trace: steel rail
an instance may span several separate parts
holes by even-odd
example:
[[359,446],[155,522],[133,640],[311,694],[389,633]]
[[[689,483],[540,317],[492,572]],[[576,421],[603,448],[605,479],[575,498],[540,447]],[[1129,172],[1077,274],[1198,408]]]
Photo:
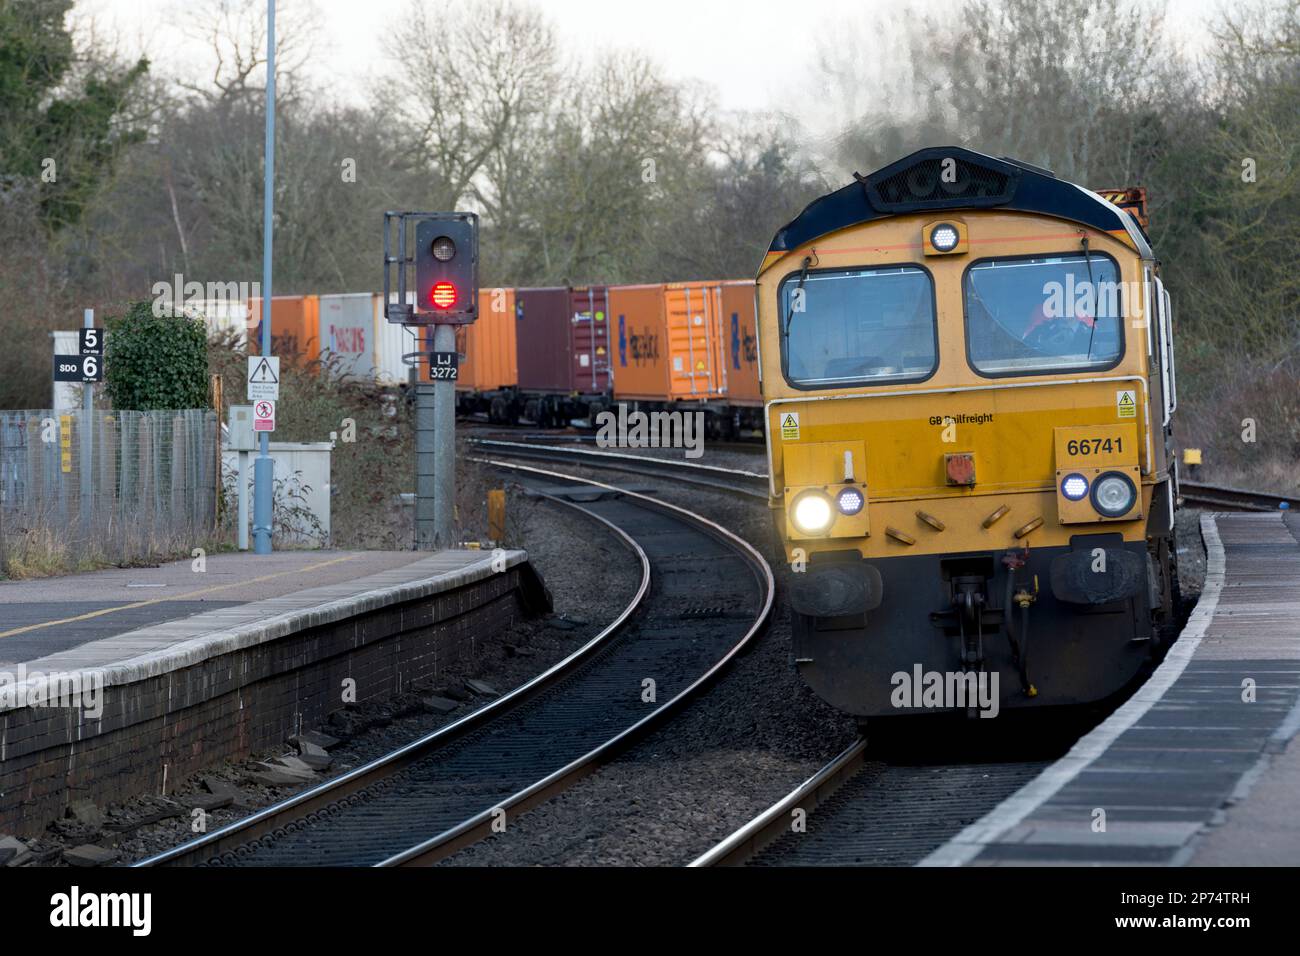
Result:
[[1180,481],[1178,485],[1179,497],[1187,504],[1214,510],[1270,512],[1280,510],[1300,510],[1300,499],[1279,494],[1222,486]]
[[689,867],[737,866],[745,863],[787,832],[792,812],[799,808],[809,814],[861,768],[867,745],[867,738],[859,737],[821,769],[782,798],[690,863]]
[[596,468],[605,468],[666,477],[678,482],[693,484],[767,500],[767,476],[756,472],[623,453],[600,451],[579,447],[544,445],[486,439],[470,439],[470,444],[489,452],[512,457],[529,458],[557,462],[570,462]]

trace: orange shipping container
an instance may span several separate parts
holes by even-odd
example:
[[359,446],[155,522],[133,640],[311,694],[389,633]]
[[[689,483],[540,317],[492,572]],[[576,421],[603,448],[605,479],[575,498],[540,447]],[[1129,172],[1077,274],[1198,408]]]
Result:
[[[479,313],[474,323],[456,327],[456,345],[460,358],[456,387],[458,391],[485,392],[518,385],[515,298],[515,289],[481,288],[478,294]],[[426,330],[426,351],[432,352],[432,326]],[[427,360],[422,366],[421,378],[430,381]]]
[[669,393],[668,363],[663,358],[663,351],[666,346],[664,311],[664,285],[610,286],[608,292],[610,313],[616,338],[613,363],[615,399],[664,401]]
[[[282,364],[302,365],[320,359],[321,349],[319,327],[319,300],[317,295],[299,296],[272,296],[272,354],[280,357]],[[261,334],[261,298],[249,299],[249,354],[260,354]]]
[[610,287],[610,313],[614,317],[617,339],[613,390],[617,399],[670,401],[717,400],[727,397],[727,371],[723,362],[724,346],[720,311],[721,297],[717,283],[677,283],[662,285]]
[[726,341],[724,354],[729,400],[732,404],[762,406],[762,399],[759,384],[758,344],[755,321],[755,284],[753,280],[729,280],[721,283],[719,287],[721,321]]

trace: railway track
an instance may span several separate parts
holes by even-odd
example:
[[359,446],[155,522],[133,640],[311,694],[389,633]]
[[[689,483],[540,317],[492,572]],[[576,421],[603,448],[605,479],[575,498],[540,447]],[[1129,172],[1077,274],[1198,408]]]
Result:
[[[753,547],[712,521],[665,501],[554,471],[494,460],[488,464],[513,471],[542,495],[586,513],[611,530],[642,564],[642,582],[632,601],[608,627],[566,659],[499,700],[384,757],[192,841],[140,862],[139,866],[211,863],[221,865],[429,865],[501,828],[511,817],[565,790],[629,744],[653,730],[714,678],[768,621],[775,596],[771,568]],[[566,483],[602,488],[612,495],[595,501],[569,502],[560,495]]]
[[913,866],[1039,774],[1051,760],[1005,760],[942,762],[912,764],[875,759],[861,737],[779,801],[689,864],[693,867],[736,866]]
[[471,439],[469,443],[484,452],[508,457],[577,464],[587,467],[616,470],[669,479],[676,483],[690,484],[768,500],[768,480],[766,475],[756,472],[633,454],[554,444],[540,445],[523,442],[488,439]]
[[1220,511],[1255,511],[1300,510],[1300,498],[1289,497],[1265,492],[1259,492],[1236,488],[1180,481],[1178,485],[1179,495],[1185,504],[1204,509]]

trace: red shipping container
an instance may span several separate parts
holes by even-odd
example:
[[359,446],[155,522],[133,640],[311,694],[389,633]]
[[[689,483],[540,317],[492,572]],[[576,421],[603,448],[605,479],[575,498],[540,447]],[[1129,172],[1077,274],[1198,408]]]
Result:
[[571,357],[571,390],[583,394],[597,394],[607,392],[610,386],[611,356],[608,286],[590,286],[571,289],[571,305],[572,311],[570,329]]
[[518,385],[524,391],[568,394],[573,389],[570,337],[570,290],[566,287],[517,289],[515,299]]

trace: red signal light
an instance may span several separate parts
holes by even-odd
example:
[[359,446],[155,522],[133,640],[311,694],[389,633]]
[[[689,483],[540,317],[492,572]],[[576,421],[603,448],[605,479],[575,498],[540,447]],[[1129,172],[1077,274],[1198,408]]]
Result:
[[446,281],[440,281],[435,284],[430,294],[430,298],[435,307],[442,309],[448,309],[457,303],[458,295],[456,287],[453,283]]

